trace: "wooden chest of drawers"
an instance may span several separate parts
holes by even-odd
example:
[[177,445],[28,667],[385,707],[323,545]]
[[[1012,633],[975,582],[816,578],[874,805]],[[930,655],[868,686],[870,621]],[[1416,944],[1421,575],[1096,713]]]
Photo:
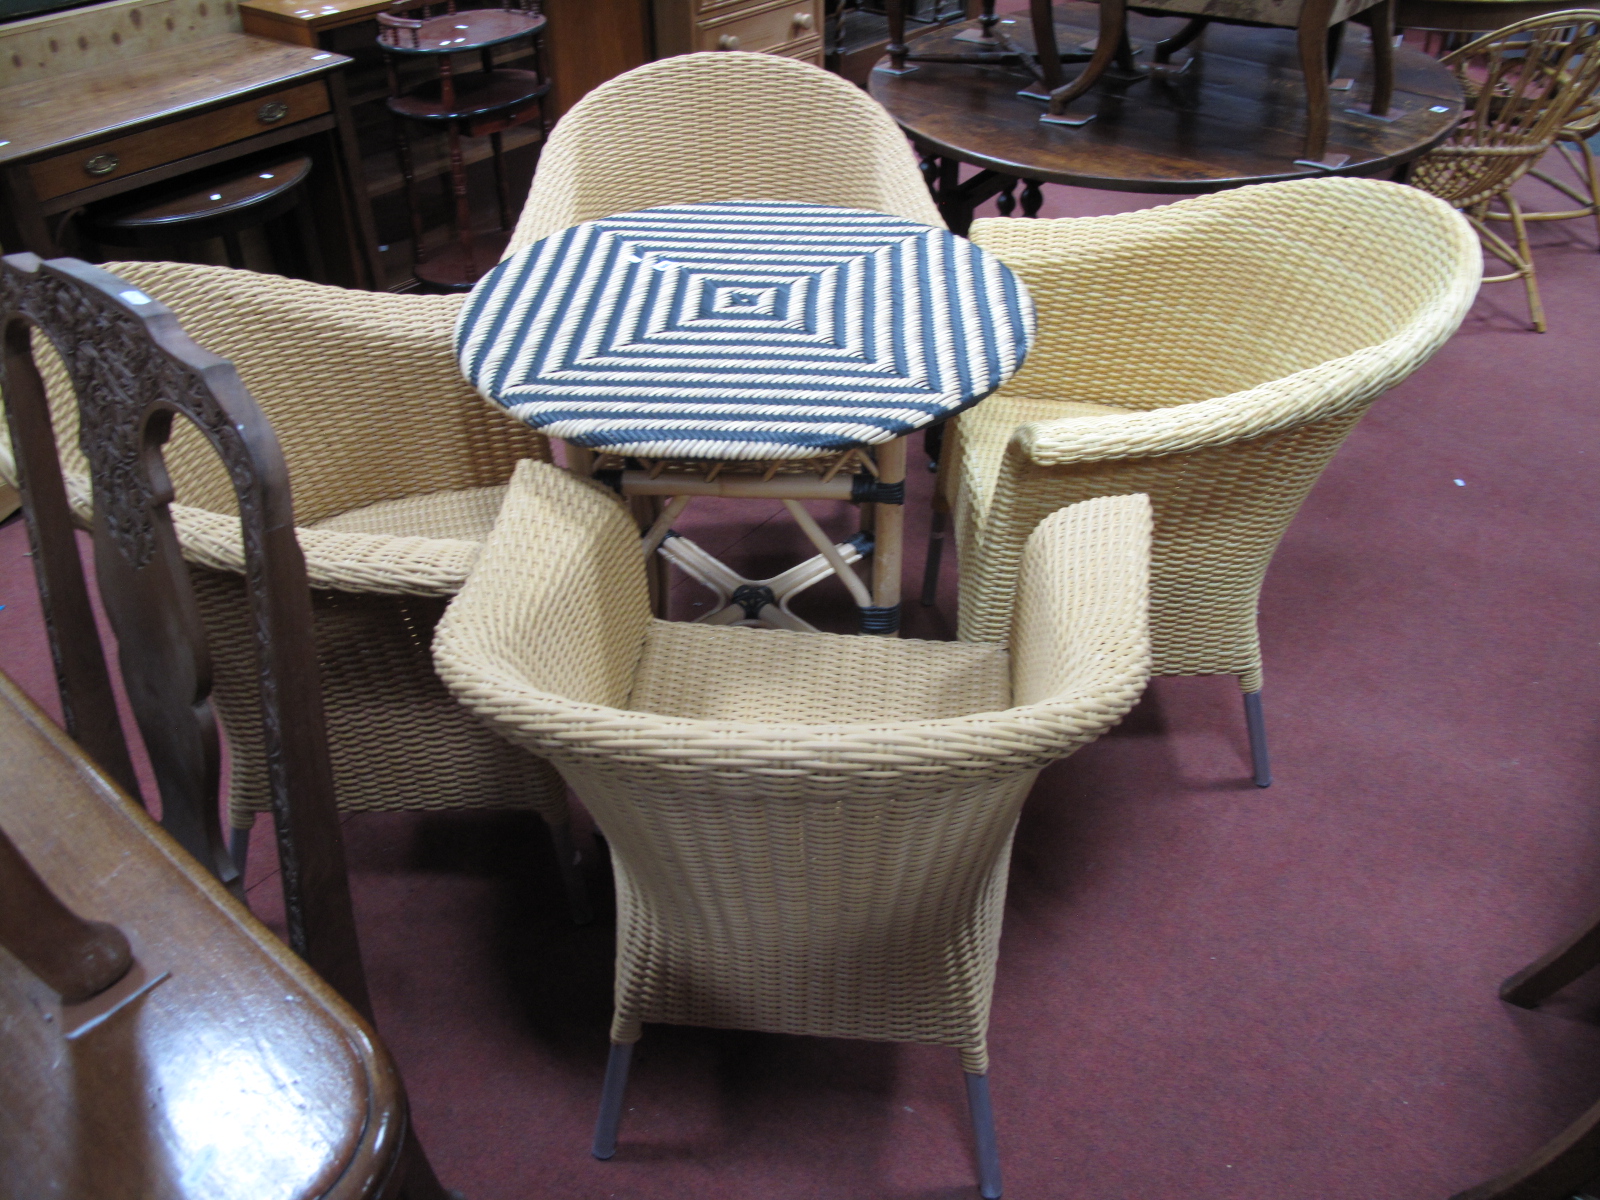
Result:
[[770,53],[799,58],[821,67],[823,52],[822,32],[824,15],[821,0],[664,0],[654,0],[657,57],[696,51],[738,50]]

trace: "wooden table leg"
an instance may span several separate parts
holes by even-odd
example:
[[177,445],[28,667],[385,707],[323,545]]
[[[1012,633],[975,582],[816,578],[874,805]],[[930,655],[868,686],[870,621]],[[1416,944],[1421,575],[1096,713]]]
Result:
[[1503,1000],[1522,1007],[1534,1007],[1562,988],[1573,982],[1600,964],[1600,913],[1597,913],[1585,928],[1562,944],[1510,977],[1502,984],[1500,995]]
[[[902,585],[904,503],[874,504],[874,549],[872,563],[872,588],[875,611],[870,614],[864,613],[862,632],[898,636]],[[900,437],[878,448],[877,458],[879,486],[901,484],[902,492],[905,481],[907,454],[906,438]]]

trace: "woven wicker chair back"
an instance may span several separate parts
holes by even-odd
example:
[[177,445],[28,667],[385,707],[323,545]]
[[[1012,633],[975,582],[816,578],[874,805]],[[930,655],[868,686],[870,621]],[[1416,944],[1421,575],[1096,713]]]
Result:
[[1157,674],[1235,674],[1248,692],[1261,686],[1255,610],[1262,578],[1280,537],[1325,464],[1372,400],[1421,365],[1456,328],[1479,286],[1480,258],[1470,226],[1446,204],[1401,185],[1359,180],[1319,180],[1248,188],[1122,216],[1063,221],[976,221],[971,236],[1017,271],[1035,299],[1039,333],[1024,369],[995,395],[957,420],[945,486],[956,508],[961,573],[960,634],[964,641],[1005,642],[1011,635],[1013,595],[1026,539],[1046,514],[1091,497],[1145,492],[1155,508],[1151,619]]
[[[554,762],[594,815],[612,846],[620,902],[614,1041],[635,1041],[643,1020],[918,1042],[959,1047],[969,1072],[987,1070],[984,1041],[1010,840],[1018,810],[1038,769],[1092,739],[1121,717],[1142,690],[1147,659],[1143,620],[1149,507],[1140,496],[1069,509],[1042,525],[1023,570],[1012,709],[923,720],[812,724],[665,716],[629,709],[625,683],[652,637],[638,533],[617,499],[545,465],[521,466],[478,567],[443,619],[435,641],[435,663],[456,696],[509,738]],[[726,645],[722,657],[701,666],[718,672],[727,690],[772,691],[771,639],[792,646],[797,659],[855,641],[824,634],[705,630]],[[857,693],[880,685],[844,675],[834,685]]]
[[1600,85],[1600,11],[1576,9],[1517,22],[1471,42],[1443,58],[1460,80],[1469,106],[1447,142],[1415,163],[1409,182],[1460,207],[1472,207],[1506,190],[1537,163],[1575,117],[1585,128],[1596,119],[1595,91]]
[[728,200],[783,200],[835,205],[883,212],[934,225],[943,225],[905,136],[879,105],[842,78],[792,58],[743,52],[684,54],[649,63],[610,80],[589,93],[558,122],[546,147],[507,255],[580,221],[667,204]]
[[[339,804],[347,810],[491,808],[532,809],[558,829],[568,821],[564,786],[554,773],[507,746],[459,708],[433,674],[429,649],[434,625],[470,569],[516,461],[549,458],[547,440],[491,408],[462,380],[451,335],[461,298],[364,293],[272,276],[187,263],[112,263],[107,269],[166,304],[197,343],[230,359],[271,423],[289,463],[300,542],[313,592],[315,627]],[[256,651],[243,575],[244,551],[230,483],[213,450],[191,429],[179,428],[164,454],[180,501],[171,507],[212,651],[215,699],[229,738],[231,819],[242,829],[270,805],[270,779],[256,693]],[[35,356],[47,385],[69,493],[80,522],[90,513],[89,473],[79,448],[75,399],[59,355],[36,337]],[[16,477],[0,428],[0,479]]]

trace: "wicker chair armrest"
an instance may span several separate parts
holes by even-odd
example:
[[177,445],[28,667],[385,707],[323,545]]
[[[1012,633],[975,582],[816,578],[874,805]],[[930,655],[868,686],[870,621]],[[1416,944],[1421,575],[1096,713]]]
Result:
[[[453,596],[461,589],[482,548],[474,541],[383,535],[302,528],[296,530],[311,587],[363,594]],[[239,519],[212,511],[174,504],[171,510],[186,562],[231,574],[243,574],[245,563]]]
[[1135,682],[1141,691],[1151,668],[1148,620],[1153,515],[1150,499],[1142,493],[1098,498],[1063,507],[1044,519],[1029,536],[1023,553],[1012,636],[1013,705],[1024,706],[1068,696],[1108,679]]
[[1231,395],[1169,407],[1083,420],[1070,418],[1021,424],[1013,434],[1013,444],[1037,464],[1046,466],[1170,455],[1246,440],[1333,417],[1362,405],[1412,373],[1455,331],[1476,289],[1457,296],[1457,302],[1391,340]]

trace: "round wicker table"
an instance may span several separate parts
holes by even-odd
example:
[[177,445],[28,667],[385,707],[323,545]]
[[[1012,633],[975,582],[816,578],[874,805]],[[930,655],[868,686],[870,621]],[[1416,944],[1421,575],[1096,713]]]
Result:
[[[1033,333],[1032,307],[1023,286],[999,260],[947,231],[883,214],[802,204],[754,201],[669,206],[577,224],[512,256],[481,279],[461,313],[456,342],[464,374],[483,395],[526,423],[568,443],[568,466],[596,475],[629,497],[653,498],[645,544],[710,588],[721,601],[703,621],[811,629],[788,609],[789,598],[833,573],[857,601],[863,633],[898,631],[906,436],[977,403],[1017,371]],[[819,554],[771,580],[746,580],[671,530],[671,523],[696,496],[781,499]],[[863,533],[838,544],[822,532],[803,500],[851,500],[863,506]],[[874,557],[870,589],[850,567],[869,553]]]

